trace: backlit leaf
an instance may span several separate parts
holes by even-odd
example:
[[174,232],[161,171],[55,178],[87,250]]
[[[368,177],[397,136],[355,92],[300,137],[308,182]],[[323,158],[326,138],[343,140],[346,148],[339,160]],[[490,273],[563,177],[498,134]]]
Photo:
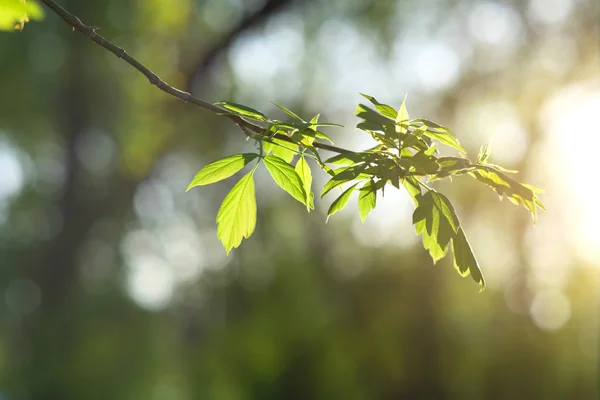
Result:
[[352,193],[356,187],[358,183],[356,183],[346,190],[335,200],[334,200],[329,209],[327,215],[327,219],[338,211],[340,211],[344,208],[348,201]]
[[359,190],[358,204],[359,212],[363,223],[369,212],[376,207],[376,191],[373,179],[367,183]]
[[22,30],[25,23],[31,20],[40,20],[44,18],[44,12],[41,6],[35,1],[27,1],[27,2],[16,0],[4,0],[0,2],[0,31],[5,31]]
[[481,272],[481,270],[470,245],[461,227],[459,229],[453,241],[454,265],[457,270],[463,277],[470,274],[474,281],[480,284],[482,291],[485,287],[485,282]]
[[227,253],[232,249],[239,246],[243,238],[249,238],[255,229],[256,221],[256,209],[255,188],[253,178],[254,169],[238,182],[224,199],[217,215],[216,221],[218,225],[217,235],[223,244]]
[[227,102],[223,101],[224,102],[218,102],[214,104],[221,106],[227,110],[238,115],[259,121],[268,121],[268,118],[262,113],[250,107],[244,105],[231,102]]
[[265,166],[276,183],[285,191],[297,200],[308,206],[307,202],[307,198],[302,181],[293,167],[282,159],[273,155],[268,155],[263,158]]
[[276,103],[272,103],[279,108],[284,112],[296,120],[304,122],[303,119],[296,114],[285,107]]
[[405,134],[408,130],[409,122],[409,115],[406,108],[406,95],[405,97],[395,119],[396,131],[401,134]]
[[314,195],[311,188],[312,180],[312,176],[310,168],[304,156],[299,158],[299,159],[296,165],[295,170],[302,182],[304,190],[306,197],[307,210],[309,211],[314,208]]
[[359,94],[364,97],[370,101],[376,108],[378,112],[385,116],[394,120],[396,119],[397,114],[396,110],[392,107],[386,104],[379,103],[374,97],[361,93]]
[[363,173],[367,166],[366,164],[362,164],[358,165],[352,166],[345,168],[340,168],[334,171],[333,177],[325,184],[321,193],[321,197],[325,196],[332,189],[352,180],[357,179],[362,180],[366,180],[372,178],[368,175]]
[[193,187],[211,184],[230,177],[239,171],[250,162],[258,157],[258,154],[250,153],[245,153],[243,154],[238,154],[221,159],[207,165],[196,174],[186,191],[188,191]]

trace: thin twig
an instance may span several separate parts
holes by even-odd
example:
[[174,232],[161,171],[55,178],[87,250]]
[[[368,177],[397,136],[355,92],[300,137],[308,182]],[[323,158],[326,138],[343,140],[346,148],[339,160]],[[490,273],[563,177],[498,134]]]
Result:
[[[266,130],[260,126],[256,125],[229,111],[211,103],[196,97],[187,92],[178,89],[168,84],[162,80],[154,73],[130,55],[123,49],[115,45],[97,33],[96,34],[97,27],[84,24],[80,19],[63,8],[53,0],[40,0],[44,4],[65,21],[72,29],[80,32],[96,43],[114,54],[135,68],[144,75],[146,76],[150,83],[165,92],[179,99],[196,105],[204,109],[229,118],[241,128],[243,127],[242,131],[247,134],[247,130],[262,135],[268,134]],[[321,149],[339,153],[353,153],[353,151],[322,143],[314,142],[313,146]],[[277,134],[275,137],[286,142],[295,143],[292,139],[285,135]]]

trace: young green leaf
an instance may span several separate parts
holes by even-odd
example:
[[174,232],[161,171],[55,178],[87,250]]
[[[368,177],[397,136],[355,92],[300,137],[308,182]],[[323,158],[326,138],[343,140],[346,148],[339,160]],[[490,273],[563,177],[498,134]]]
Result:
[[410,126],[420,127],[425,126],[428,128],[424,134],[432,139],[438,140],[440,142],[456,149],[463,153],[467,151],[463,149],[456,138],[456,136],[451,129],[428,120],[424,119],[418,119],[410,121]]
[[44,10],[38,2],[32,1],[27,2],[14,0],[0,1],[0,31],[23,30],[24,24],[32,20],[40,20],[44,18]]
[[188,187],[186,191],[188,191],[193,187],[211,184],[230,177],[239,171],[250,162],[258,157],[258,154],[250,153],[243,153],[230,156],[206,165],[203,169],[198,172]]
[[327,221],[330,216],[343,209],[347,203],[352,193],[358,184],[358,182],[346,190],[335,200],[333,202],[328,210],[327,217]]
[[513,204],[524,206],[531,213],[535,223],[537,216],[536,206],[544,210],[544,208],[536,193],[537,190],[533,190],[532,187],[522,184],[510,178],[495,168],[489,165],[475,165],[475,170],[468,173],[478,180],[490,186],[498,193],[500,197],[506,196]]
[[437,140],[442,143],[454,148],[462,153],[466,153],[466,150],[460,145],[458,141],[455,137],[443,132],[439,132],[432,130],[428,129],[424,134],[432,139]]
[[229,102],[224,101],[222,102],[218,102],[214,104],[221,106],[227,110],[232,112],[243,117],[247,117],[247,118],[255,120],[264,122],[270,120],[264,114],[250,107],[240,104]]
[[384,126],[388,125],[393,126],[394,124],[394,120],[381,114],[374,110],[363,104],[359,104],[355,112],[358,117],[376,124]]
[[267,169],[274,180],[279,186],[297,200],[306,205],[309,206],[307,202],[307,196],[304,190],[303,182],[293,167],[282,159],[273,155],[269,155],[263,158],[264,163]]
[[421,195],[421,187],[416,177],[412,176],[410,176],[403,179],[402,182],[405,189],[408,192],[412,199],[415,205],[419,204],[417,203],[417,197]]
[[377,111],[383,115],[394,120],[396,119],[397,115],[397,114],[396,110],[392,107],[386,104],[380,103],[373,97],[372,96],[361,93],[359,94],[368,100],[375,106]]
[[358,204],[359,212],[363,223],[369,212],[376,207],[376,190],[375,185],[373,180],[370,181],[361,187],[359,191]]
[[276,139],[272,139],[272,145],[270,148],[270,153],[282,159],[288,163],[292,161],[294,157],[298,152],[299,148],[297,144],[287,142]]
[[399,111],[395,119],[396,133],[403,134],[407,133],[409,124],[409,115],[406,108],[406,95],[402,103]]
[[309,211],[314,208],[314,195],[311,188],[312,180],[312,176],[310,168],[304,156],[299,158],[299,159],[296,165],[295,170],[302,182],[304,190],[306,197],[307,210]]
[[454,265],[460,275],[464,277],[470,274],[474,281],[480,284],[482,291],[485,287],[485,281],[478,263],[462,228],[459,228],[457,233],[453,241]]
[[363,152],[361,153],[342,153],[332,157],[323,162],[338,165],[351,165],[356,164],[367,161],[374,158],[377,155],[370,153]]
[[489,145],[481,146],[481,147],[478,154],[476,163],[480,164],[486,164],[488,159],[490,155],[490,145],[488,144]]
[[272,103],[279,108],[284,112],[296,120],[304,122],[304,120],[296,114],[285,107],[276,103]]
[[360,180],[366,180],[372,178],[368,175],[363,173],[367,166],[367,164],[361,164],[338,169],[332,172],[334,173],[332,178],[325,184],[321,193],[321,197],[325,196],[330,190],[343,184],[344,183],[349,182],[355,179]]
[[446,197],[433,190],[429,190],[424,195],[416,196],[418,206],[413,214],[413,222],[417,234],[422,234],[424,247],[429,251],[434,263],[445,256],[451,239],[455,237],[459,225],[459,221],[451,204]]
[[223,201],[217,215],[216,221],[218,224],[217,236],[224,245],[227,255],[231,249],[239,246],[243,238],[249,238],[255,229],[256,221],[256,208],[255,189],[253,176],[256,166],[252,171],[245,175],[232,189]]

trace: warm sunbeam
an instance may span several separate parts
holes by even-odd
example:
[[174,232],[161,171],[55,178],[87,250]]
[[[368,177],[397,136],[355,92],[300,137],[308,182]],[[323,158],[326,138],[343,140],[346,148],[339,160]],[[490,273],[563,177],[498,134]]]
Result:
[[556,196],[560,198],[560,204],[570,204],[561,213],[572,222],[573,231],[568,233],[568,240],[582,257],[591,263],[597,263],[600,258],[600,235],[598,231],[600,224],[600,210],[598,206],[598,159],[594,153],[600,146],[600,131],[596,120],[600,109],[600,81],[595,81],[566,87],[559,91],[549,100],[541,115],[541,126],[546,128],[550,144],[549,165],[555,186]]

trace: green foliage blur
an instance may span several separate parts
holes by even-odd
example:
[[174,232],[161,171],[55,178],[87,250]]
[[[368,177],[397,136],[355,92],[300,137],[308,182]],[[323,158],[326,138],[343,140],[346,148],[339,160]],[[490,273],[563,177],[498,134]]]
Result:
[[[224,156],[258,151],[230,121],[176,100],[153,87],[137,71],[70,28],[47,9],[43,20],[27,23],[22,31],[0,33],[0,399],[593,399],[598,397],[598,288],[600,215],[593,198],[593,157],[573,157],[564,151],[577,123],[592,127],[600,96],[597,5],[594,1],[467,2],[310,0],[241,2],[212,0],[148,0],[144,2],[61,0],[61,5],[133,55],[170,84],[207,100],[243,103],[270,114],[284,113],[273,102],[286,105],[300,115],[322,114],[324,120],[343,123],[347,128],[327,131],[339,146],[364,149],[353,112],[362,92],[397,105],[408,91],[413,113],[451,126],[468,153],[476,153],[481,143],[491,142],[490,161],[520,171],[519,179],[547,189],[541,198],[548,209],[532,227],[530,215],[467,178],[434,182],[456,207],[489,287],[479,294],[471,281],[459,278],[447,258],[434,265],[412,228],[411,198],[391,189],[362,223],[354,192],[352,201],[325,224],[327,209],[337,194],[314,200],[314,213],[275,186],[263,168],[254,174],[258,220],[253,236],[227,255],[217,236],[216,214],[223,199],[241,177],[186,192],[189,183],[203,166]],[[591,151],[600,144],[592,128],[576,132]],[[313,167],[312,181],[322,187],[328,176]]]

